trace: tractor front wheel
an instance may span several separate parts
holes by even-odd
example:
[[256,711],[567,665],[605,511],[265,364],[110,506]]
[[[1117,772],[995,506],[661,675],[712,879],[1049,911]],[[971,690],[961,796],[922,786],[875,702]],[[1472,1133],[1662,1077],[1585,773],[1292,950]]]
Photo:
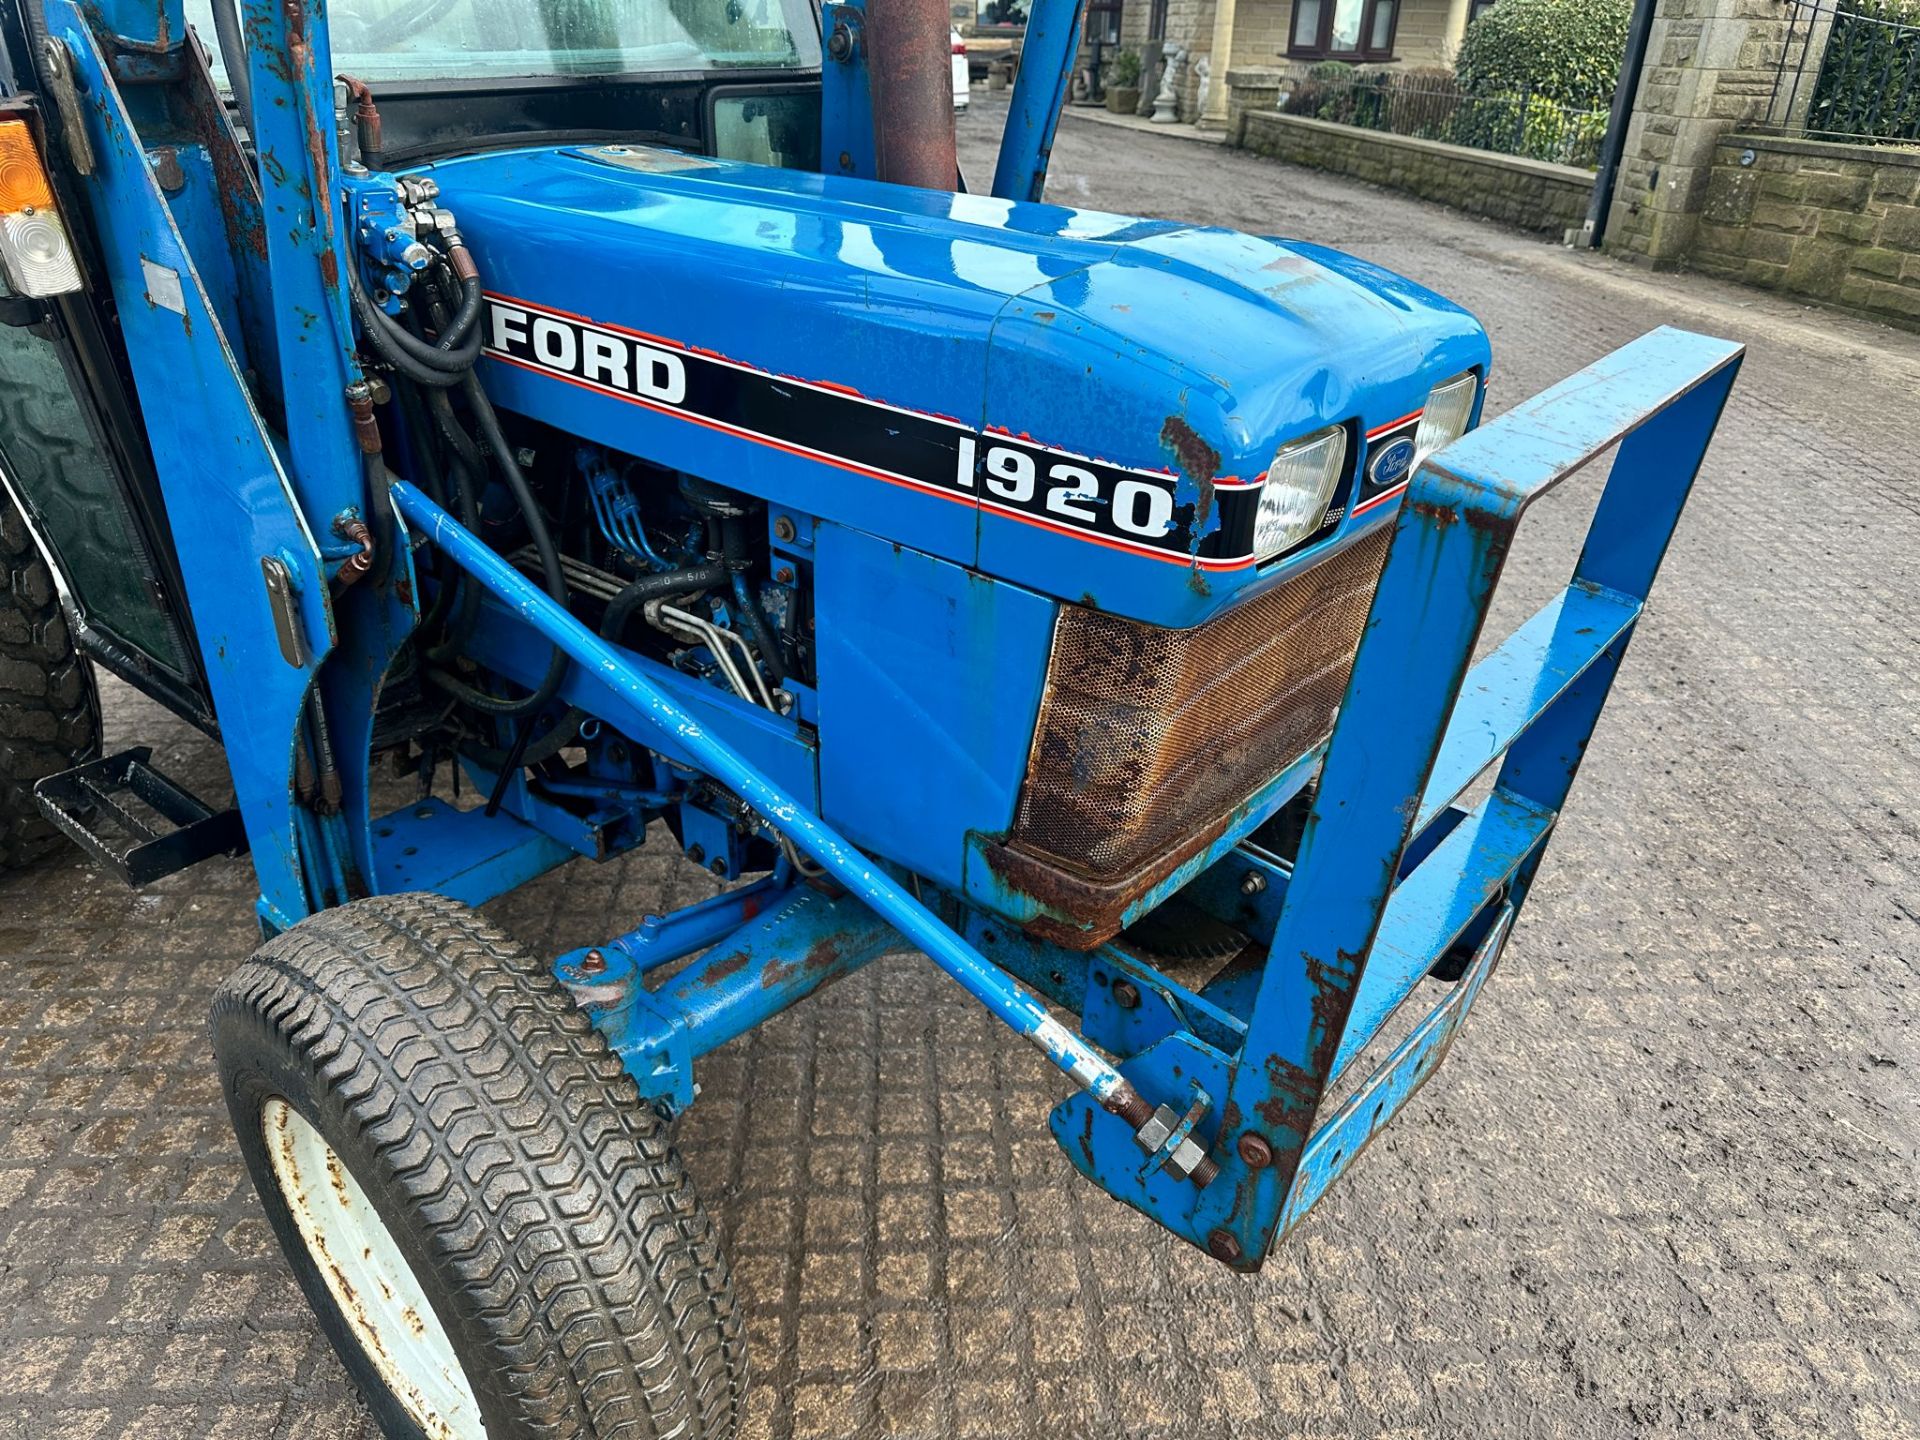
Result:
[[387,1436],[421,1440],[733,1436],[744,1397],[746,1355],[728,1273],[716,1236],[654,1114],[606,1043],[538,960],[463,905],[417,893],[364,900],[315,916],[266,944],[217,990],[211,1013],[212,1038],[238,1141],[271,1224],[308,1300]]
[[100,729],[99,704],[91,667],[75,646],[57,594],[53,575],[11,499],[0,489],[0,872],[24,866],[60,843],[61,835],[39,812],[32,790],[38,780],[93,758],[98,752]]

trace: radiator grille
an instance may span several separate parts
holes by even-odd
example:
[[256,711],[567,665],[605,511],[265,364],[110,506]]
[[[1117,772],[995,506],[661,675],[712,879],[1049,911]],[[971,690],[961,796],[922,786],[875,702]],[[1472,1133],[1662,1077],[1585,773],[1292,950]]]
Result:
[[1161,629],[1078,607],[1064,607],[1056,628],[1046,690],[1010,844],[1079,877],[1109,881],[1128,876],[1221,816],[1331,732],[1393,528],[1383,525],[1342,552],[1269,593],[1196,628]]

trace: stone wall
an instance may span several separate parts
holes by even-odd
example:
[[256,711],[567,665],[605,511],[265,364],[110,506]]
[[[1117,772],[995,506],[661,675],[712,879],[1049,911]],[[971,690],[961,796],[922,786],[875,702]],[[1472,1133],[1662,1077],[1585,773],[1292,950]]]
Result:
[[1252,112],[1280,110],[1282,94],[1290,92],[1296,71],[1287,66],[1257,66],[1231,69],[1227,77],[1229,88],[1229,115],[1227,130],[1229,143],[1238,146],[1244,145],[1246,116]]
[[1920,330],[1920,150],[1730,134],[1716,147],[1703,206],[1687,257],[1692,266],[1704,272],[1825,302],[1859,314]]
[[1766,120],[1773,100],[1777,71],[1794,8],[1790,0],[1658,0],[1643,74],[1627,136],[1607,230],[1607,248],[1614,253],[1662,264],[1678,263],[1691,246],[1719,138],[1731,130]]
[[1242,115],[1239,141],[1245,148],[1291,163],[1346,174],[1559,239],[1583,223],[1595,183],[1591,171],[1420,139],[1358,129],[1273,111],[1249,110]]

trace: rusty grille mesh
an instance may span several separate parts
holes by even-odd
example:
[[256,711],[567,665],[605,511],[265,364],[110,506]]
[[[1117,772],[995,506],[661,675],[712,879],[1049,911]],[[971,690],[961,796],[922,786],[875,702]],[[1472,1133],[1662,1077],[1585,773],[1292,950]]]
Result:
[[1214,820],[1328,734],[1346,684],[1393,527],[1384,526],[1270,593],[1191,630],[1162,629],[1077,607],[1064,607],[1056,628],[1046,691],[1010,843],[1016,848],[1048,857],[1070,873],[1107,881],[1127,875]]

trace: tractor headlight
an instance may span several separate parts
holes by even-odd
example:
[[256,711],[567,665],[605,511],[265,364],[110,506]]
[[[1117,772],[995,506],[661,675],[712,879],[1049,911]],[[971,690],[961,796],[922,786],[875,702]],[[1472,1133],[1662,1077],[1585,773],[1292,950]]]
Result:
[[1468,372],[1437,385],[1430,394],[1415,437],[1415,467],[1439,450],[1452,443],[1466,433],[1478,393],[1478,377],[1474,372]]
[[1265,562],[1296,544],[1318,528],[1345,468],[1348,443],[1346,426],[1332,426],[1284,445],[1275,456],[1266,477],[1255,524],[1254,549],[1256,561]]

